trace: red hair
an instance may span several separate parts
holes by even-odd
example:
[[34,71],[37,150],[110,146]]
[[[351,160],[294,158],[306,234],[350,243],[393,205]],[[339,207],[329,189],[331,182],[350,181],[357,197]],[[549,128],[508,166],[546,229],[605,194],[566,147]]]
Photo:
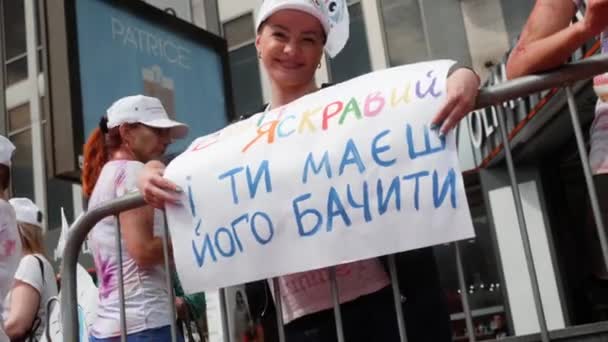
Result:
[[109,161],[109,154],[118,148],[119,148],[122,142],[118,127],[110,129],[107,133],[103,133],[99,127],[92,132],[84,146],[84,160],[82,174],[82,187],[86,198],[90,198],[98,178],[104,165]]

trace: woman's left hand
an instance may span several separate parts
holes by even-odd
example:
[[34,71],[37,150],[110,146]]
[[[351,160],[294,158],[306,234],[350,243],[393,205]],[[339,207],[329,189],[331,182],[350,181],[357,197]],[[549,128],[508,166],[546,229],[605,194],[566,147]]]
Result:
[[435,129],[439,129],[440,135],[445,135],[454,127],[455,127],[462,118],[474,109],[480,84],[480,80],[477,74],[472,70],[465,68],[460,68],[453,72],[447,79],[447,100],[432,121],[431,128]]

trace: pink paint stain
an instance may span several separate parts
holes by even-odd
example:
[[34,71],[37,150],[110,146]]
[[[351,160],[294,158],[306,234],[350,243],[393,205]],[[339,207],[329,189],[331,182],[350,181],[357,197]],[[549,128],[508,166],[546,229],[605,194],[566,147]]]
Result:
[[100,297],[105,299],[111,294],[112,290],[110,287],[110,283],[114,276],[109,258],[105,260],[100,256],[96,254],[95,259],[98,266],[100,283],[99,290]]
[[16,240],[6,240],[4,241],[3,242],[4,254],[2,255],[6,256],[10,256],[14,254],[16,249]]

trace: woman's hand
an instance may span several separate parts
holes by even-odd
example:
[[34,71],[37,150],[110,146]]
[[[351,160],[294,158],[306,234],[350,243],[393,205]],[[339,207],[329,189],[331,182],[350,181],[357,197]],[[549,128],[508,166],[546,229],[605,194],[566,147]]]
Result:
[[453,72],[447,79],[447,99],[438,113],[433,119],[431,125],[431,129],[439,129],[440,135],[444,135],[448,133],[450,129],[456,126],[462,118],[474,109],[480,84],[480,79],[474,71],[466,68],[460,68]]
[[180,203],[180,197],[181,189],[172,182],[164,178],[163,176],[166,166],[162,163],[158,161],[151,161],[146,163],[139,176],[138,183],[138,189],[143,195],[146,202],[153,207],[160,209],[164,208],[166,202],[176,204]]
[[608,28],[608,0],[588,0],[587,4],[587,8],[585,12],[584,17],[582,21],[585,31],[591,36],[595,36],[600,34],[600,33]]
[[188,318],[188,308],[187,303],[184,299],[183,297],[176,297],[175,299],[176,313],[179,319],[180,319],[184,321]]

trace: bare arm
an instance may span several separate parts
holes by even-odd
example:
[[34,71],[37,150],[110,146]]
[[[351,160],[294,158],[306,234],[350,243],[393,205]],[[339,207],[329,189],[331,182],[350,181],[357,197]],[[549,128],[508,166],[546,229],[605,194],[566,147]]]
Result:
[[154,216],[154,209],[148,205],[143,207],[127,211],[120,214],[119,218],[121,226],[122,236],[125,242],[128,253],[134,260],[138,266],[145,268],[154,266],[162,263],[164,259],[163,255],[162,238],[154,236],[153,232]]
[[5,326],[5,331],[11,340],[22,338],[28,333],[30,328],[31,328],[38,311],[40,302],[40,294],[35,288],[28,284],[19,280],[16,280],[11,293],[10,311],[7,320],[4,322]]
[[604,27],[608,26],[608,0],[590,0],[584,20],[570,25],[571,20],[576,11],[576,7],[572,0],[538,0],[524,28],[519,40],[511,54],[507,63],[507,78],[513,78],[554,68],[566,62],[573,52],[585,42],[601,32]]

